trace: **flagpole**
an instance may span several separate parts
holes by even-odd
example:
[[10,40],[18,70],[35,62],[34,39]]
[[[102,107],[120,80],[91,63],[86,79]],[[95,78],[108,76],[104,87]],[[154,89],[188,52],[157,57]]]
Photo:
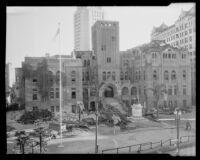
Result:
[[62,79],[61,72],[62,74],[61,65],[61,55],[60,51],[61,53],[60,48],[60,22],[58,23],[59,25],[59,29],[58,27],[59,31],[59,54],[60,56],[59,61],[60,75],[60,137],[61,135],[60,139],[61,137],[61,142],[59,146],[57,147],[64,147],[64,146],[62,142],[62,85],[61,81],[62,83],[61,77]]

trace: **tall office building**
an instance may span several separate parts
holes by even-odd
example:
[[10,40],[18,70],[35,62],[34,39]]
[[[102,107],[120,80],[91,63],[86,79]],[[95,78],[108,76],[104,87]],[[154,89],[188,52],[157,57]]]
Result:
[[196,23],[195,8],[195,4],[190,10],[186,11],[182,10],[180,15],[173,25],[169,26],[165,25],[164,23],[158,27],[154,27],[151,35],[151,39],[154,40],[166,40],[164,41],[172,46],[179,48],[184,48],[188,50],[190,54],[191,70],[192,75],[191,73],[192,79],[191,77],[192,89],[192,105],[196,105],[196,69],[195,71],[196,65]]
[[79,51],[84,51],[91,50],[91,28],[94,23],[98,20],[104,20],[104,13],[102,7],[78,7],[74,15],[74,50]]

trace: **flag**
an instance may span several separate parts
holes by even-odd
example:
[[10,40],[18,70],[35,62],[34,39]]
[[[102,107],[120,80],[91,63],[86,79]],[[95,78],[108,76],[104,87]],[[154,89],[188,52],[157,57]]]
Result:
[[53,38],[53,41],[55,41],[57,37],[60,33],[60,28],[58,28]]

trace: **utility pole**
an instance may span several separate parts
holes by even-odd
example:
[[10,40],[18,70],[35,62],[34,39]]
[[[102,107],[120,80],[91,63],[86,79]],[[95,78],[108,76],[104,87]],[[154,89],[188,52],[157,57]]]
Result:
[[99,93],[98,78],[98,70],[96,70],[96,77],[95,75],[96,79],[96,83],[95,81],[96,85],[96,127],[95,142],[95,154],[98,154],[98,139],[97,141],[98,135],[98,109],[99,97]]
[[178,108],[179,109],[176,109],[174,113],[175,113],[176,117],[176,121],[177,131],[177,155],[179,155],[179,124],[181,112],[182,111]]

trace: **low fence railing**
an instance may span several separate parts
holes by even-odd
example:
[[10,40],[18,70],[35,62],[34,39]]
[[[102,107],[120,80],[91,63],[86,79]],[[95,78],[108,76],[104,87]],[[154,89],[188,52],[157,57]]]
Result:
[[[102,154],[107,153],[116,153],[118,154],[121,150],[122,152],[120,153],[140,153],[141,151],[150,150],[148,149],[158,148],[156,147],[160,148],[164,146],[171,146],[176,144],[177,143],[177,139],[169,139],[164,141],[162,140],[155,142],[150,142],[138,144],[132,145],[121,147],[114,148],[102,150]],[[187,136],[181,136],[179,139],[179,143],[189,142],[191,140],[197,136],[194,135],[191,135]]]

